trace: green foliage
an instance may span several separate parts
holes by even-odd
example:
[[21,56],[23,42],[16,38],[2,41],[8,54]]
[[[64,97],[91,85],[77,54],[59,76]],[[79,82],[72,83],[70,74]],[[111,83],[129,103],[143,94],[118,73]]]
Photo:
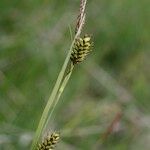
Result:
[[[62,96],[59,104],[54,112],[53,121],[48,125],[48,130],[56,129],[60,130],[61,140],[56,149],[67,149],[90,150],[99,147],[103,149],[112,150],[140,149],[149,150],[150,146],[148,141],[150,133],[149,123],[150,103],[150,79],[149,58],[150,56],[149,47],[150,32],[148,19],[149,17],[149,7],[148,0],[96,0],[92,1],[88,0],[87,16],[83,33],[91,32],[94,43],[94,49],[87,61],[87,60],[78,65],[74,70],[71,80]],[[14,150],[24,150],[29,149],[32,138],[48,98],[49,94],[53,87],[66,55],[71,42],[68,24],[74,28],[76,18],[79,8],[79,1],[72,1],[68,0],[60,1],[53,0],[35,1],[31,0],[27,1],[24,0],[20,1],[15,0],[11,1],[1,0],[0,5],[0,99],[0,149],[5,150],[9,149]],[[116,128],[102,143],[102,137],[114,118],[116,113],[122,111],[123,115]],[[122,93],[122,89],[126,91]]]

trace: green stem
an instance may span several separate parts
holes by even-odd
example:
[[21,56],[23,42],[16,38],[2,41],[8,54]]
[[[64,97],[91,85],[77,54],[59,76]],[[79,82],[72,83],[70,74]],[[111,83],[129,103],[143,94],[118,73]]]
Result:
[[53,103],[55,98],[60,86],[62,80],[67,66],[67,64],[69,60],[71,52],[74,42],[73,40],[72,45],[70,49],[70,53],[68,53],[68,55],[65,61],[61,71],[60,72],[55,85],[53,89],[52,93],[48,100],[48,101],[44,110],[38,126],[37,130],[35,134],[35,139],[34,137],[33,143],[31,149],[34,150],[35,147],[39,139],[41,134],[44,127],[44,125],[48,116],[49,111],[52,106]]
[[31,150],[34,150],[36,146],[41,134],[45,124],[46,120],[48,116],[49,111],[51,108],[57,94],[61,83],[63,79],[64,74],[67,67],[67,65],[69,61],[73,46],[76,38],[77,38],[78,34],[77,33],[72,43],[69,51],[65,61],[59,74],[56,82],[50,97],[49,98],[45,108],[42,115],[37,129],[35,135],[31,148]]
[[53,105],[48,118],[45,124],[44,129],[48,126],[47,125],[49,122],[51,118],[53,112],[56,106],[57,105],[61,95],[63,92],[66,86],[66,85],[68,82],[73,70],[74,66],[72,66],[71,70],[69,72],[65,77],[60,87],[56,97],[55,100],[55,101],[54,105]]
[[[45,107],[43,112],[39,123],[36,131],[35,136],[32,143],[31,148],[31,150],[35,150],[37,144],[39,140],[40,136],[42,132],[46,122],[47,122],[47,119],[50,111],[50,114],[52,114],[53,109],[52,109],[54,101],[55,101],[57,94],[60,88],[61,84],[63,80],[64,75],[69,61],[73,46],[75,42],[75,39],[80,35],[81,31],[81,29],[85,15],[84,15],[81,22],[80,26],[77,33],[76,34],[72,43],[70,47],[70,49],[65,60],[65,61],[59,74],[56,82],[53,89],[51,94]],[[70,72],[69,74],[71,75]]]

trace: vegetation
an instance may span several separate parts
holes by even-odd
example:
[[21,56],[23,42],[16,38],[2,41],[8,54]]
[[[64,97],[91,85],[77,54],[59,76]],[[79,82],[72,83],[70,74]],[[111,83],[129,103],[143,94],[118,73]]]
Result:
[[[69,83],[53,113],[51,120],[45,130],[51,133],[56,130],[60,132],[61,139],[56,148],[56,149],[73,150],[95,150],[103,149],[110,150],[124,150],[131,149],[142,150],[150,150],[149,138],[150,134],[150,116],[149,118],[150,108],[150,81],[149,46],[150,32],[148,19],[149,17],[149,9],[148,0],[100,0],[89,1],[87,5],[85,26],[82,33],[91,33],[94,41],[94,49],[88,58],[75,67]],[[0,149],[5,150],[9,149],[14,150],[23,150],[30,149],[32,139],[52,88],[53,88],[59,72],[67,54],[71,41],[69,27],[70,25],[73,33],[79,8],[79,1],[68,0],[60,1],[52,0],[36,1],[32,0],[28,1],[23,0],[19,1],[15,0],[11,1],[1,0],[0,5],[0,100]]]

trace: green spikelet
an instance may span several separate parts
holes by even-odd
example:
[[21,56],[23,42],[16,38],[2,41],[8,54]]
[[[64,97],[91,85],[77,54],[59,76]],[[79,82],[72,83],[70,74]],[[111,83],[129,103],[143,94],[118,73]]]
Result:
[[91,37],[87,35],[86,35],[82,38],[77,38],[74,44],[70,59],[71,59],[71,60],[73,63],[73,65],[83,61],[87,55],[88,55],[91,50],[92,43],[91,42]]
[[59,134],[54,132],[55,133],[51,133],[53,134],[47,136],[42,143],[38,145],[37,150],[53,150],[55,146],[58,142],[60,138]]

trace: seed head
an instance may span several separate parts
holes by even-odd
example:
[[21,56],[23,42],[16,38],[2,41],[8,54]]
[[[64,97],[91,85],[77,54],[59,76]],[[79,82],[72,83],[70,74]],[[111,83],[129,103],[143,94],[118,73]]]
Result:
[[42,143],[38,145],[37,150],[52,150],[56,147],[55,146],[58,142],[60,138],[59,134],[54,132],[55,133],[51,133],[53,134],[47,136]]
[[74,65],[80,62],[82,62],[89,53],[91,50],[92,43],[91,42],[91,37],[87,35],[86,34],[83,38],[79,37],[81,38],[77,38],[74,44],[70,59],[71,59],[71,60],[73,64]]

